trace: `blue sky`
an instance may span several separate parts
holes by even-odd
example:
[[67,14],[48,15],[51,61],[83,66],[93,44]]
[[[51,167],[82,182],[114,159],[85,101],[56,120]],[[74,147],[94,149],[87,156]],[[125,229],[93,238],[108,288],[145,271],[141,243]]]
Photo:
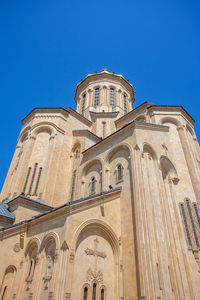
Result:
[[138,106],[145,101],[165,105],[182,105],[196,121],[195,126],[196,134],[200,140],[199,113],[200,41],[199,37],[200,21],[199,15],[200,7],[200,2],[191,0],[145,1],[134,0],[128,1],[111,0],[91,1],[46,0],[24,1],[0,0],[0,73],[1,125],[0,170],[0,188],[3,183],[12,158],[21,126],[21,120],[35,107],[71,107],[75,109],[74,94],[77,83],[89,73],[100,71],[105,68],[112,72],[123,74],[134,86],[136,100],[134,106]]

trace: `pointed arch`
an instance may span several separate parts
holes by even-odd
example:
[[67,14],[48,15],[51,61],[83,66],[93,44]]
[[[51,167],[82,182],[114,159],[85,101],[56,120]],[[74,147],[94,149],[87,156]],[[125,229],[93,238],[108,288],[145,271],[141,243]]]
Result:
[[163,125],[163,124],[167,123],[171,123],[177,126],[177,127],[181,125],[181,122],[178,120],[172,117],[164,117],[160,119],[159,124]]
[[80,149],[81,147],[81,143],[77,140],[76,140],[73,145],[72,148],[71,152],[73,152],[77,149]]
[[34,125],[31,129],[31,133],[33,137],[36,137],[39,133],[44,132],[48,133],[51,136],[55,136],[57,129],[56,131],[55,125],[48,122],[41,122],[39,123]]
[[157,156],[155,151],[151,145],[147,143],[144,143],[143,148],[143,153],[149,153],[153,159],[157,160]]
[[35,237],[30,240],[29,241],[26,247],[25,252],[25,256],[27,256],[27,253],[28,255],[30,249],[36,247],[37,247],[38,251],[40,248],[41,242],[39,238],[37,237]]
[[17,272],[17,268],[13,265],[10,265],[6,268],[5,273],[5,274],[9,273],[13,273]]
[[169,176],[169,177],[174,178],[178,178],[178,175],[175,167],[174,166],[174,165],[170,160],[169,158],[165,156],[161,156],[160,159],[160,165],[162,173],[163,179],[164,179]]
[[97,165],[99,165],[101,170],[102,170],[103,165],[103,161],[99,158],[97,158],[93,160],[88,163],[83,167],[82,171],[81,176],[85,176],[92,166]]
[[44,249],[48,242],[49,243],[51,240],[55,242],[56,246],[56,250],[60,249],[60,240],[58,234],[55,232],[49,232],[49,233],[45,235],[42,241],[40,248],[40,252]]
[[105,162],[108,164],[110,161],[113,155],[121,150],[123,150],[127,151],[127,158],[131,155],[132,151],[132,150],[129,144],[127,143],[122,143],[118,145],[109,151],[105,159]]
[[71,249],[72,252],[76,251],[76,247],[77,248],[80,236],[89,229],[92,228],[92,229],[95,228],[101,232],[103,236],[110,244],[114,254],[117,259],[119,255],[119,248],[118,239],[115,233],[111,227],[108,224],[101,220],[97,219],[90,219],[80,225],[75,232],[72,240]]

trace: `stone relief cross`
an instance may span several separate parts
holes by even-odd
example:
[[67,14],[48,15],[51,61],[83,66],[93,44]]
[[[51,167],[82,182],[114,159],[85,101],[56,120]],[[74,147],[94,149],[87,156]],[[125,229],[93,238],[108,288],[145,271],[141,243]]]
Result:
[[92,255],[95,257],[95,261],[94,270],[96,274],[97,271],[97,261],[98,257],[104,258],[104,259],[106,258],[106,254],[103,252],[98,251],[98,244],[99,242],[97,237],[94,241],[94,251],[93,249],[89,249],[88,246],[85,250],[85,253],[88,255]]

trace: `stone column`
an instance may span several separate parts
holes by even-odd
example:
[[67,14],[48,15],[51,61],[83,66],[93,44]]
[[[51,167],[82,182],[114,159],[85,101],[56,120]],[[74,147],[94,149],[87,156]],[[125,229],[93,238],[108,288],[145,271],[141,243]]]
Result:
[[71,300],[72,286],[73,278],[74,266],[75,250],[73,249],[71,249],[68,261],[68,266],[66,282],[65,291],[65,300]]
[[64,241],[62,246],[61,247],[61,251],[60,255],[61,257],[59,267],[60,265],[59,272],[58,276],[60,284],[56,290],[56,292],[55,299],[60,300],[65,300],[65,287],[67,280],[67,265],[68,255],[69,249],[65,241]]
[[34,281],[37,283],[34,286],[34,290],[33,290],[35,293],[34,299],[40,299],[40,298],[42,294],[43,289],[44,291],[44,283],[43,279],[44,275],[44,269],[45,261],[46,257],[44,251],[38,255],[37,259],[36,268],[34,276]]
[[140,299],[148,299],[148,277],[147,260],[147,256],[145,252],[145,238],[146,234],[145,227],[144,222],[145,224],[145,212],[142,204],[144,196],[143,191],[143,184],[141,176],[142,173],[141,168],[141,154],[140,149],[137,144],[134,148],[133,159],[133,168],[132,172],[134,189],[135,207],[134,205],[135,210],[135,214],[136,222],[135,220],[136,227],[136,231],[138,259],[138,271],[140,291],[139,292]]
[[56,249],[55,255],[53,268],[53,272],[52,277],[49,283],[48,295],[48,299],[56,299],[56,294],[58,290],[59,287],[58,282],[59,274],[60,260],[60,256],[58,254],[58,249]]
[[189,172],[192,184],[197,201],[200,203],[200,191],[199,176],[197,173],[195,164],[189,149],[188,143],[186,135],[185,127],[186,126],[182,125],[178,127],[177,128],[180,139],[182,147],[185,157]]
[[99,87],[99,105],[101,105],[104,101],[104,91],[103,87]]
[[24,295],[25,291],[26,282],[25,281],[28,274],[29,262],[29,261],[28,257],[24,258],[25,257],[21,257],[19,268],[17,276],[19,279],[19,281],[17,287],[16,298],[17,300],[21,300],[25,298],[21,295]]
[[[163,181],[162,172],[158,164],[157,169],[157,183],[159,187],[160,192],[161,208],[162,218],[164,227],[165,239],[165,244],[164,246],[166,250],[162,249],[161,256],[165,255],[164,258],[162,257],[163,262],[165,259],[164,267],[164,278],[170,278],[168,283],[169,287],[169,291],[171,291],[171,297],[175,297],[175,299],[184,299],[184,295],[183,293],[181,276],[180,271],[179,257],[181,255],[177,248],[178,242],[177,238],[175,237],[176,229],[177,229],[175,220],[173,218],[174,213],[172,207],[171,199],[169,194],[167,192],[165,186],[165,181]],[[165,257],[169,258],[166,261],[165,258]],[[166,183],[168,180],[166,178]],[[181,271],[184,272],[184,270]]]
[[[145,204],[146,208],[145,208],[147,215],[148,237],[149,253],[149,257],[151,265],[152,275],[151,273],[152,287],[152,299],[158,299],[162,297],[164,290],[162,266],[160,256],[160,248],[162,247],[163,239],[160,238],[157,231],[158,229],[157,227],[160,204],[156,205],[158,195],[157,188],[154,183],[155,173],[155,158],[149,153],[144,153],[143,165],[144,163],[145,167],[143,170],[145,188]],[[160,230],[163,236],[162,227],[162,223],[158,225],[160,225]],[[156,213],[154,212],[156,208]]]
[[118,90],[118,94],[117,105],[118,106],[123,109],[123,107],[121,105],[122,91],[120,90]]

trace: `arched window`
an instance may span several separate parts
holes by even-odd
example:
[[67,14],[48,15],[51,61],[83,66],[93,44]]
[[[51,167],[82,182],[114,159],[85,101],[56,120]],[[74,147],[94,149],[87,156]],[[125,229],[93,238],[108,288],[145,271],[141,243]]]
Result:
[[83,95],[82,104],[82,115],[84,115],[85,107],[86,94]]
[[96,283],[94,283],[93,286],[92,299],[92,300],[96,300]]
[[84,287],[84,289],[83,300],[88,300],[88,287]]
[[115,96],[114,89],[112,88],[110,88],[110,104],[113,108],[115,105]]
[[122,180],[123,176],[122,170],[122,166],[120,163],[117,167],[117,181],[118,181]]
[[103,287],[101,290],[101,296],[100,300],[104,300],[105,298],[105,292]]
[[91,178],[91,193],[94,193],[95,191],[95,186],[96,180],[94,176]]
[[125,94],[123,95],[124,107],[124,112],[126,115],[127,111],[127,98]]
[[95,107],[99,105],[99,88],[96,88],[95,91],[94,106]]

